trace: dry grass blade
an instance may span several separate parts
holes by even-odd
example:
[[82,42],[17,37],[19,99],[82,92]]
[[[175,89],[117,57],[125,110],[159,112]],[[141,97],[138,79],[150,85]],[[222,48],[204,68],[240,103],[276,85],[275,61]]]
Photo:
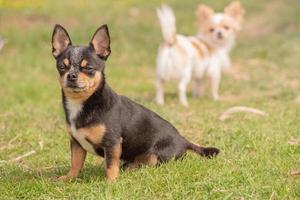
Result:
[[254,114],[262,116],[268,115],[266,113],[260,110],[253,108],[242,106],[235,106],[237,107],[232,107],[228,109],[224,112],[221,115],[219,119],[222,121],[224,121],[229,118],[232,114],[236,113],[245,112]]
[[275,192],[273,191],[271,196],[269,200],[275,200]]
[[44,146],[44,142],[42,140],[38,142],[40,143],[39,144],[40,150],[43,150]]
[[45,167],[37,168],[37,170],[46,170],[53,169],[56,168],[54,169],[62,168],[66,168],[70,166],[66,165],[56,165],[54,166],[49,166]]

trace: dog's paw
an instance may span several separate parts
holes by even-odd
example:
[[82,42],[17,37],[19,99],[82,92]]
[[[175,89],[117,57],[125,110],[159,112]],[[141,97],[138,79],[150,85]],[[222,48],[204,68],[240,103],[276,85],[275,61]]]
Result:
[[210,158],[214,157],[218,155],[220,151],[218,148],[212,147],[206,147],[208,148],[204,148],[203,151],[204,156]]
[[63,175],[65,176],[61,176],[56,179],[59,181],[63,181],[61,182],[67,181],[72,179],[73,178],[67,175]]
[[189,103],[186,101],[181,101],[181,105],[185,107],[186,108],[190,107],[189,106]]
[[107,181],[111,183],[115,182],[118,176],[119,172],[119,167],[109,167],[111,168],[107,168],[106,171],[106,177]]
[[219,101],[220,100],[220,96],[218,94],[214,94],[213,97],[214,102],[215,101]]
[[164,100],[161,98],[156,98],[155,102],[156,100],[156,104],[157,104],[161,106],[165,105],[164,104]]

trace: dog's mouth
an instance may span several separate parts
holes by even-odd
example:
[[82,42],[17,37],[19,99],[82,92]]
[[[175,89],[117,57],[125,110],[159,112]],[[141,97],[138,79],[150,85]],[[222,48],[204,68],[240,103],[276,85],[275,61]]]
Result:
[[214,45],[218,46],[222,46],[226,45],[232,41],[231,38],[228,37],[224,35],[220,36],[222,35],[219,35],[215,37],[211,40]]
[[80,93],[86,90],[84,89],[86,88],[75,87],[77,88],[73,87],[68,89],[70,90],[69,91],[73,92],[74,93]]
[[67,81],[65,77],[61,77],[59,80],[62,88],[66,96],[70,98],[79,99],[87,99],[97,88],[100,83],[101,78],[99,72],[96,77],[96,78],[93,79],[89,78],[90,79],[87,78],[72,82],[73,81]]
[[69,84],[66,89],[70,92],[77,93],[78,93],[82,92],[86,90],[86,87],[73,86],[69,86]]
[[81,85],[77,83],[69,82],[67,83],[67,87],[76,89],[77,88],[83,88],[84,86],[85,85]]
[[81,84],[69,82],[66,84],[65,90],[66,88],[69,92],[78,93],[85,91],[87,89],[86,84]]

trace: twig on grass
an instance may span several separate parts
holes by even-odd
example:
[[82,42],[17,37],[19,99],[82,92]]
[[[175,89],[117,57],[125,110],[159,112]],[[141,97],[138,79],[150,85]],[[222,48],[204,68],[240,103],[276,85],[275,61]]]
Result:
[[264,112],[260,110],[253,108],[242,106],[235,106],[237,107],[232,107],[223,112],[219,118],[222,121],[224,121],[229,118],[232,114],[241,112],[245,112],[254,114],[262,116],[266,116],[267,114]]
[[36,153],[36,151],[34,150],[32,150],[22,155],[18,156],[15,158],[9,159],[11,160],[1,160],[0,163],[13,163],[21,161],[22,159],[27,157],[31,155]]
[[290,173],[290,175],[297,177],[300,177],[300,169],[296,170],[295,170]]
[[300,139],[291,138],[288,142],[288,144],[293,145],[299,145],[300,143]]
[[[21,160],[34,154],[38,152],[36,150],[32,150],[24,154],[18,156],[9,160],[0,160],[0,164],[13,163],[15,163],[21,161]],[[41,151],[43,148],[43,141],[41,141],[43,140],[39,141],[39,146]],[[14,139],[13,137],[12,141]]]

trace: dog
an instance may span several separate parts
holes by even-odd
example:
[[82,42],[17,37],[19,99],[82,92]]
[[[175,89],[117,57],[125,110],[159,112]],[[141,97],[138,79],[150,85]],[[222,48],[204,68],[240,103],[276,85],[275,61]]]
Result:
[[191,150],[203,156],[210,157],[217,155],[219,153],[219,149],[212,147],[203,147],[190,142],[180,135],[176,129],[168,122],[153,112],[139,104],[134,102],[126,97],[120,96],[110,88],[105,79],[105,63],[111,52],[110,45],[110,37],[107,25],[102,25],[94,34],[88,46],[74,46],[65,28],[60,25],[55,25],[52,37],[52,52],[56,62],[56,66],[59,76],[59,81],[62,91],[62,99],[71,146],[71,168],[67,175],[59,177],[59,180],[67,180],[77,177],[84,164],[85,158],[87,152],[103,157],[105,161],[105,173],[108,181],[113,181],[118,177],[121,159],[126,169],[135,169],[142,165],[154,166],[172,159],[177,159],[183,156],[187,150]]
[[193,97],[199,97],[203,95],[203,81],[205,77],[209,77],[211,81],[211,92],[214,100],[219,100],[219,95],[218,91],[221,78],[221,74],[223,70],[228,70],[231,64],[229,54],[235,43],[236,33],[241,30],[241,26],[245,11],[239,2],[235,1],[230,4],[225,8],[224,13],[216,13],[210,7],[203,5],[199,5],[196,12],[199,30],[197,36],[184,36],[176,33],[175,17],[171,8],[165,5],[157,9],[157,13],[162,31],[163,39],[158,51],[157,61],[156,102],[160,105],[164,105],[164,83],[171,79],[179,80],[178,88],[179,92],[179,100],[182,105],[187,107],[188,103],[186,95],[187,86],[192,79],[194,83],[193,92]]

